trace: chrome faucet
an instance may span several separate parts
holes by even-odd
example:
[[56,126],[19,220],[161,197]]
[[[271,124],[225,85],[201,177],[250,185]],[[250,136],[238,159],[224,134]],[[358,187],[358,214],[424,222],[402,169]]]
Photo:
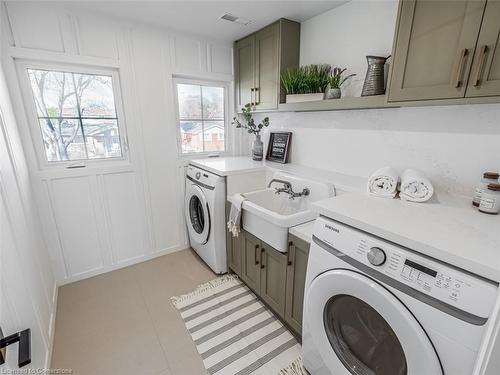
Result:
[[305,188],[301,191],[303,192],[297,192],[299,193],[293,191],[291,183],[288,181],[277,179],[273,179],[268,183],[268,188],[270,188],[273,183],[278,183],[283,184],[283,188],[275,188],[275,194],[279,194],[283,192],[288,194],[289,195],[289,199],[292,199],[304,196],[308,196],[310,194],[310,190],[309,188]]

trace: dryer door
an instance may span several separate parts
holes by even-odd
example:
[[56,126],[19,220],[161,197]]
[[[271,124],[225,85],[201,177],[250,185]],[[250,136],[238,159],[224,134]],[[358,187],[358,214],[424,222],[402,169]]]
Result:
[[380,284],[357,272],[340,269],[326,272],[314,279],[307,292],[305,303],[306,317],[313,343],[325,365],[332,374],[341,375],[443,375],[442,368],[437,354],[426,333],[411,313],[393,294]]
[[200,187],[193,184],[189,184],[186,191],[185,208],[185,212],[189,234],[192,241],[196,242],[198,244],[204,244],[208,241],[210,233],[210,216],[209,207],[205,195]]

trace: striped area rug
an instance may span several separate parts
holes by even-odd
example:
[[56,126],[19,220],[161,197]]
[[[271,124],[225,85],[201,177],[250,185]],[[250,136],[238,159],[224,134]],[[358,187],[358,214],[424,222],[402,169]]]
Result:
[[193,340],[209,374],[226,375],[274,375],[301,375],[306,373],[302,366],[300,345],[297,341],[283,325],[251,291],[234,275],[225,275],[200,286],[193,292],[179,297],[172,297],[172,302],[179,311]]

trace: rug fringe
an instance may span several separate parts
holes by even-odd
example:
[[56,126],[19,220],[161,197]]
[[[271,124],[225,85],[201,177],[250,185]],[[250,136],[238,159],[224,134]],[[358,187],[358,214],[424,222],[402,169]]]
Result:
[[183,295],[171,297],[171,301],[177,308],[177,305],[201,294],[202,293],[231,281],[238,280],[238,276],[234,274],[225,274],[227,275],[220,276],[212,280],[198,286],[196,288],[194,291]]
[[293,361],[290,365],[282,369],[278,374],[279,375],[308,375],[308,373],[303,366],[302,358],[300,357],[299,357]]

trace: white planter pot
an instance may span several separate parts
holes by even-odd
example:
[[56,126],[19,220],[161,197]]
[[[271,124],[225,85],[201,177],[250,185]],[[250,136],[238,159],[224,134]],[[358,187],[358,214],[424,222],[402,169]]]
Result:
[[298,94],[286,95],[286,103],[297,103],[301,102],[318,101],[324,100],[324,93],[313,93],[311,94]]

